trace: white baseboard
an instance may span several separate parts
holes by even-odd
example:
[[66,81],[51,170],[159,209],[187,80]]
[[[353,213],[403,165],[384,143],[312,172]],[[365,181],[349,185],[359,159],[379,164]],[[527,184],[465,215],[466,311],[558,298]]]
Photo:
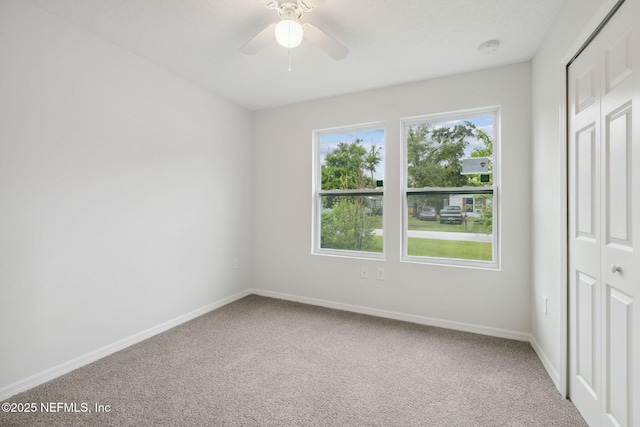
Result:
[[288,294],[258,289],[253,288],[250,293],[257,295],[297,302],[352,312],[386,318],[426,325],[497,337],[530,342],[531,336],[527,333],[464,323],[433,318],[379,309],[312,298],[304,297]]
[[546,354],[533,335],[530,335],[530,343],[537,355],[547,372],[552,381],[558,390],[561,391],[560,384],[560,377],[558,372],[555,368]]
[[363,314],[462,331],[503,338],[530,342],[554,384],[559,388],[559,376],[552,364],[533,336],[527,333],[439,319],[349,304],[258,289],[246,290],[195,310],[111,344],[16,382],[0,389],[0,402],[10,397],[51,380],[160,333],[242,298],[251,294],[330,308]]
[[0,401],[6,400],[10,397],[51,380],[111,354],[156,335],[195,318],[242,298],[251,294],[250,290],[246,290],[222,299],[158,325],[81,356],[11,384],[0,389]]
[[254,288],[250,290],[252,294],[330,308],[363,314],[432,326],[502,338],[529,342],[556,388],[560,391],[560,376],[554,366],[533,335],[521,332],[483,326],[408,314],[331,301],[264,290]]

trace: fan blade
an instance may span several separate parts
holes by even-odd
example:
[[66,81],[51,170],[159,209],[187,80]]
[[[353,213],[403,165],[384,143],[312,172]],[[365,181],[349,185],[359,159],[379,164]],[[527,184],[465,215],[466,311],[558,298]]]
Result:
[[278,9],[279,7],[278,2],[275,0],[257,0],[265,7],[271,9]]
[[242,53],[250,55],[254,55],[275,38],[275,28],[276,24],[272,23],[265,28],[258,34],[252,39],[239,49]]
[[[298,0],[297,3],[298,3],[298,7],[304,12],[308,12],[314,9],[326,1],[327,0]],[[266,0],[260,0],[263,1],[268,1]]]
[[348,55],[349,51],[347,48],[313,25],[307,23],[303,25],[304,35],[310,42],[316,45],[324,51],[335,60],[339,60],[343,59]]

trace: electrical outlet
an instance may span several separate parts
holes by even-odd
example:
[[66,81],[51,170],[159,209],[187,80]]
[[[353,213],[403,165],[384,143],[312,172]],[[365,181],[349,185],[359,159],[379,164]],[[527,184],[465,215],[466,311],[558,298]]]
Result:
[[546,316],[548,312],[548,298],[545,296],[543,296],[543,312]]
[[384,268],[380,267],[378,267],[377,270],[377,279],[380,280],[384,280],[385,278],[384,272]]
[[368,277],[368,267],[364,266],[361,266],[360,277],[364,279],[367,279]]

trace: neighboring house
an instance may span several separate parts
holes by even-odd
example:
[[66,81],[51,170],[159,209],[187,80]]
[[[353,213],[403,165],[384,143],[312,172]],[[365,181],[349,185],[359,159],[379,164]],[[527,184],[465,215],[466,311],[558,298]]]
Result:
[[454,206],[460,206],[466,217],[479,217],[482,211],[482,209],[491,204],[491,199],[486,198],[482,197],[478,197],[471,194],[454,194],[449,197],[448,204]]

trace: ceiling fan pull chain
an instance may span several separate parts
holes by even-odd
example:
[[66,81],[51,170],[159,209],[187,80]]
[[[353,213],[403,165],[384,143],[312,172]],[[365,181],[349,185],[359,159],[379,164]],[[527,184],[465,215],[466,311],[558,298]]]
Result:
[[291,72],[291,49],[289,49],[288,52],[288,71]]

